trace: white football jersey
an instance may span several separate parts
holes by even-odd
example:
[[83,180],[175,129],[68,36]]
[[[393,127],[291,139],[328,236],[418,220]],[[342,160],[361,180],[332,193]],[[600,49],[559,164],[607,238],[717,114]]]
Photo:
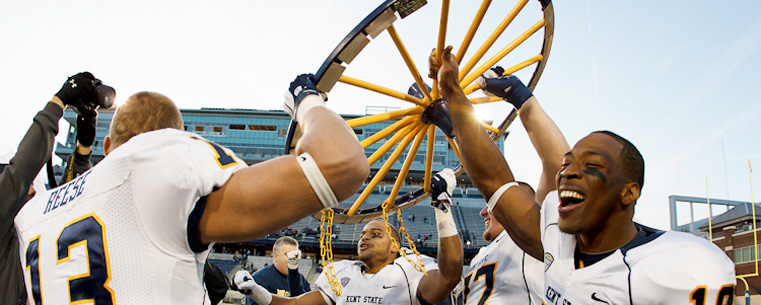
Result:
[[198,222],[205,206],[205,196],[226,182],[233,173],[246,166],[232,152],[190,133],[172,129],[165,129],[138,135],[116,149],[92,169],[69,183],[37,195],[23,207],[14,221],[19,235],[21,264],[24,269],[30,304],[78,304],[82,303],[109,304],[202,304],[209,301],[201,280],[209,246],[201,244],[198,229]]
[[465,286],[463,291],[464,303],[468,305],[489,304],[542,304],[543,274],[543,263],[527,254],[517,246],[504,229],[499,235],[486,246],[482,247],[477,254],[471,261],[471,271],[464,279]]
[[[415,269],[404,257],[399,257],[393,263],[386,266],[375,274],[368,274],[364,272],[364,262],[345,260],[334,263],[336,274],[336,279],[341,287],[342,294],[339,298],[331,288],[325,272],[320,275],[316,283],[317,288],[330,303],[337,305],[353,304],[414,305],[419,305],[417,294],[418,284],[424,274]],[[433,259],[427,256],[422,256],[426,272],[439,268]],[[414,255],[411,259],[415,260]]]
[[631,242],[591,265],[577,269],[575,263],[576,240],[574,235],[561,232],[558,226],[559,214],[557,208],[560,202],[556,191],[548,195],[542,208],[542,241],[544,249],[545,277],[544,301],[548,304],[687,304],[731,304],[734,297],[735,275],[734,264],[718,247],[704,239],[682,232],[654,230],[635,223],[640,231]]

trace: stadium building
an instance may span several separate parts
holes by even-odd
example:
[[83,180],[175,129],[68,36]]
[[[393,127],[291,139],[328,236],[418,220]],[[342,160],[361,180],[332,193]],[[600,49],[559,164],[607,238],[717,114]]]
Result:
[[[284,154],[284,149],[290,118],[284,111],[275,110],[203,108],[199,109],[182,109],[185,130],[200,135],[209,140],[229,148],[248,164],[255,164]],[[477,253],[478,248],[487,244],[481,237],[484,229],[484,222],[478,213],[486,203],[477,189],[473,187],[466,176],[458,177],[458,186],[453,195],[454,217],[464,244],[466,261]],[[312,217],[307,217],[287,228],[263,238],[238,245],[215,245],[215,251],[233,252],[237,250],[267,256],[272,245],[279,236],[288,235],[295,237],[301,243],[301,249],[312,256],[319,256],[319,232],[320,220]],[[421,252],[435,256],[437,241],[434,214],[428,198],[414,206],[403,211],[403,226],[408,230],[410,238]],[[332,244],[337,260],[356,254],[356,243],[364,223],[354,224],[340,224],[334,226]],[[433,172],[439,171],[447,167],[453,168],[460,164],[443,133],[437,129],[433,154]],[[103,141],[115,111],[106,109],[99,112],[92,159],[95,164],[104,158]],[[425,154],[417,154],[400,194],[415,191],[421,187],[425,168]],[[71,125],[68,129],[65,143],[59,143],[55,151],[56,155],[64,159],[74,151],[76,142],[76,114],[67,110],[63,117]],[[390,194],[396,178],[391,174],[373,190],[365,205],[380,205]],[[382,122],[353,129],[360,141],[372,135],[394,122]],[[371,175],[378,171],[390,154],[389,152],[371,167]],[[392,167],[390,173],[398,172],[406,158],[406,152]],[[359,195],[358,193],[340,204],[345,208],[350,207]],[[383,140],[365,150],[368,157],[383,144]],[[228,271],[236,267],[237,262],[218,262]],[[390,220],[394,225],[400,226],[396,215],[391,215]],[[497,145],[504,151],[504,138],[499,138]],[[369,107],[367,112],[388,110]],[[358,116],[343,115],[347,120]],[[214,254],[219,258],[226,258],[226,255]],[[262,263],[253,263],[260,269]],[[420,147],[425,147],[426,139]]]

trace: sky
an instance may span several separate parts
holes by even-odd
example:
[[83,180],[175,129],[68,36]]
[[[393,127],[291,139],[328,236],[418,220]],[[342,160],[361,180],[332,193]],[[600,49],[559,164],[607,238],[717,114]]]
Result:
[[[668,195],[678,195],[748,201],[759,200],[758,185],[750,192],[761,168],[761,120],[761,14],[761,2],[745,2],[681,1],[555,1],[555,28],[552,48],[543,74],[534,92],[541,104],[563,132],[571,146],[593,130],[611,130],[633,142],[644,156],[646,168],[645,184],[634,215],[641,223],[666,230],[669,225]],[[7,2],[0,12],[0,105],[0,161],[7,162],[36,114],[62,85],[67,76],[86,70],[117,89],[117,103],[137,91],[149,90],[166,94],[185,110],[203,107],[281,109],[284,91],[297,74],[314,73],[344,36],[382,1],[363,0],[301,1],[46,1]],[[386,32],[371,42],[348,67],[345,74],[404,92],[413,79]],[[430,0],[426,6],[394,24],[418,69],[427,71],[426,58],[435,45],[441,2]],[[541,165],[519,121],[511,125],[505,155],[517,178],[537,186]],[[365,114],[366,106],[411,107],[409,104],[339,83],[329,94],[328,106],[341,114]],[[477,1],[454,0],[449,13],[447,43],[458,47],[478,7]],[[494,53],[542,17],[537,0],[531,0],[486,56]],[[474,40],[482,42],[513,6],[513,1],[494,1]],[[534,36],[499,63],[509,66],[538,53],[542,41]],[[510,109],[504,105],[490,105],[478,112],[486,119],[500,121]],[[707,206],[696,205],[696,218],[707,215]],[[526,82],[533,67],[515,74]],[[749,164],[756,168],[756,173],[749,173]],[[69,127],[62,119],[62,131]]]

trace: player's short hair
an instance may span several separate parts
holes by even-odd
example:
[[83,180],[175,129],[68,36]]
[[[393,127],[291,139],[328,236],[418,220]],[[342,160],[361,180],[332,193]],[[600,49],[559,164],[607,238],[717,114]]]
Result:
[[284,236],[277,239],[274,244],[272,253],[280,253],[280,249],[283,244],[295,246],[297,249],[299,246],[298,241],[291,237],[288,236]]
[[635,146],[631,142],[620,136],[610,131],[604,130],[592,132],[608,135],[621,144],[623,147],[619,154],[625,174],[630,180],[639,184],[641,190],[644,183],[644,160],[641,154]]
[[109,134],[113,147],[117,147],[135,136],[146,132],[169,128],[183,130],[183,122],[181,114],[174,102],[163,94],[154,92],[142,91],[134,94],[128,98],[126,103],[120,106],[117,110],[112,121]]

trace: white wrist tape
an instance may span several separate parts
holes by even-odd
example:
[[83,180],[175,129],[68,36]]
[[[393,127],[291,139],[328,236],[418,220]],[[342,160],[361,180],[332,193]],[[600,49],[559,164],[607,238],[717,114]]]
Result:
[[303,122],[304,116],[312,109],[316,107],[325,106],[324,100],[318,95],[314,94],[311,94],[304,97],[299,104],[296,113],[296,118],[297,122]]
[[449,207],[449,212],[444,212],[437,208],[434,208],[438,234],[439,238],[450,237],[458,234],[458,233],[451,211],[451,207]]
[[257,304],[264,305],[269,305],[272,301],[272,294],[264,288],[262,286],[256,285],[252,288],[252,292],[248,295]]
[[312,157],[307,152],[297,156],[298,162],[302,169],[302,170],[318,198],[326,209],[336,207],[339,203],[328,183],[322,174],[318,166]]
[[493,193],[487,204],[489,212],[493,212],[492,211],[496,205],[499,200],[499,199],[504,193],[506,191],[510,188],[515,186],[519,186],[518,182],[513,181],[504,184]]

